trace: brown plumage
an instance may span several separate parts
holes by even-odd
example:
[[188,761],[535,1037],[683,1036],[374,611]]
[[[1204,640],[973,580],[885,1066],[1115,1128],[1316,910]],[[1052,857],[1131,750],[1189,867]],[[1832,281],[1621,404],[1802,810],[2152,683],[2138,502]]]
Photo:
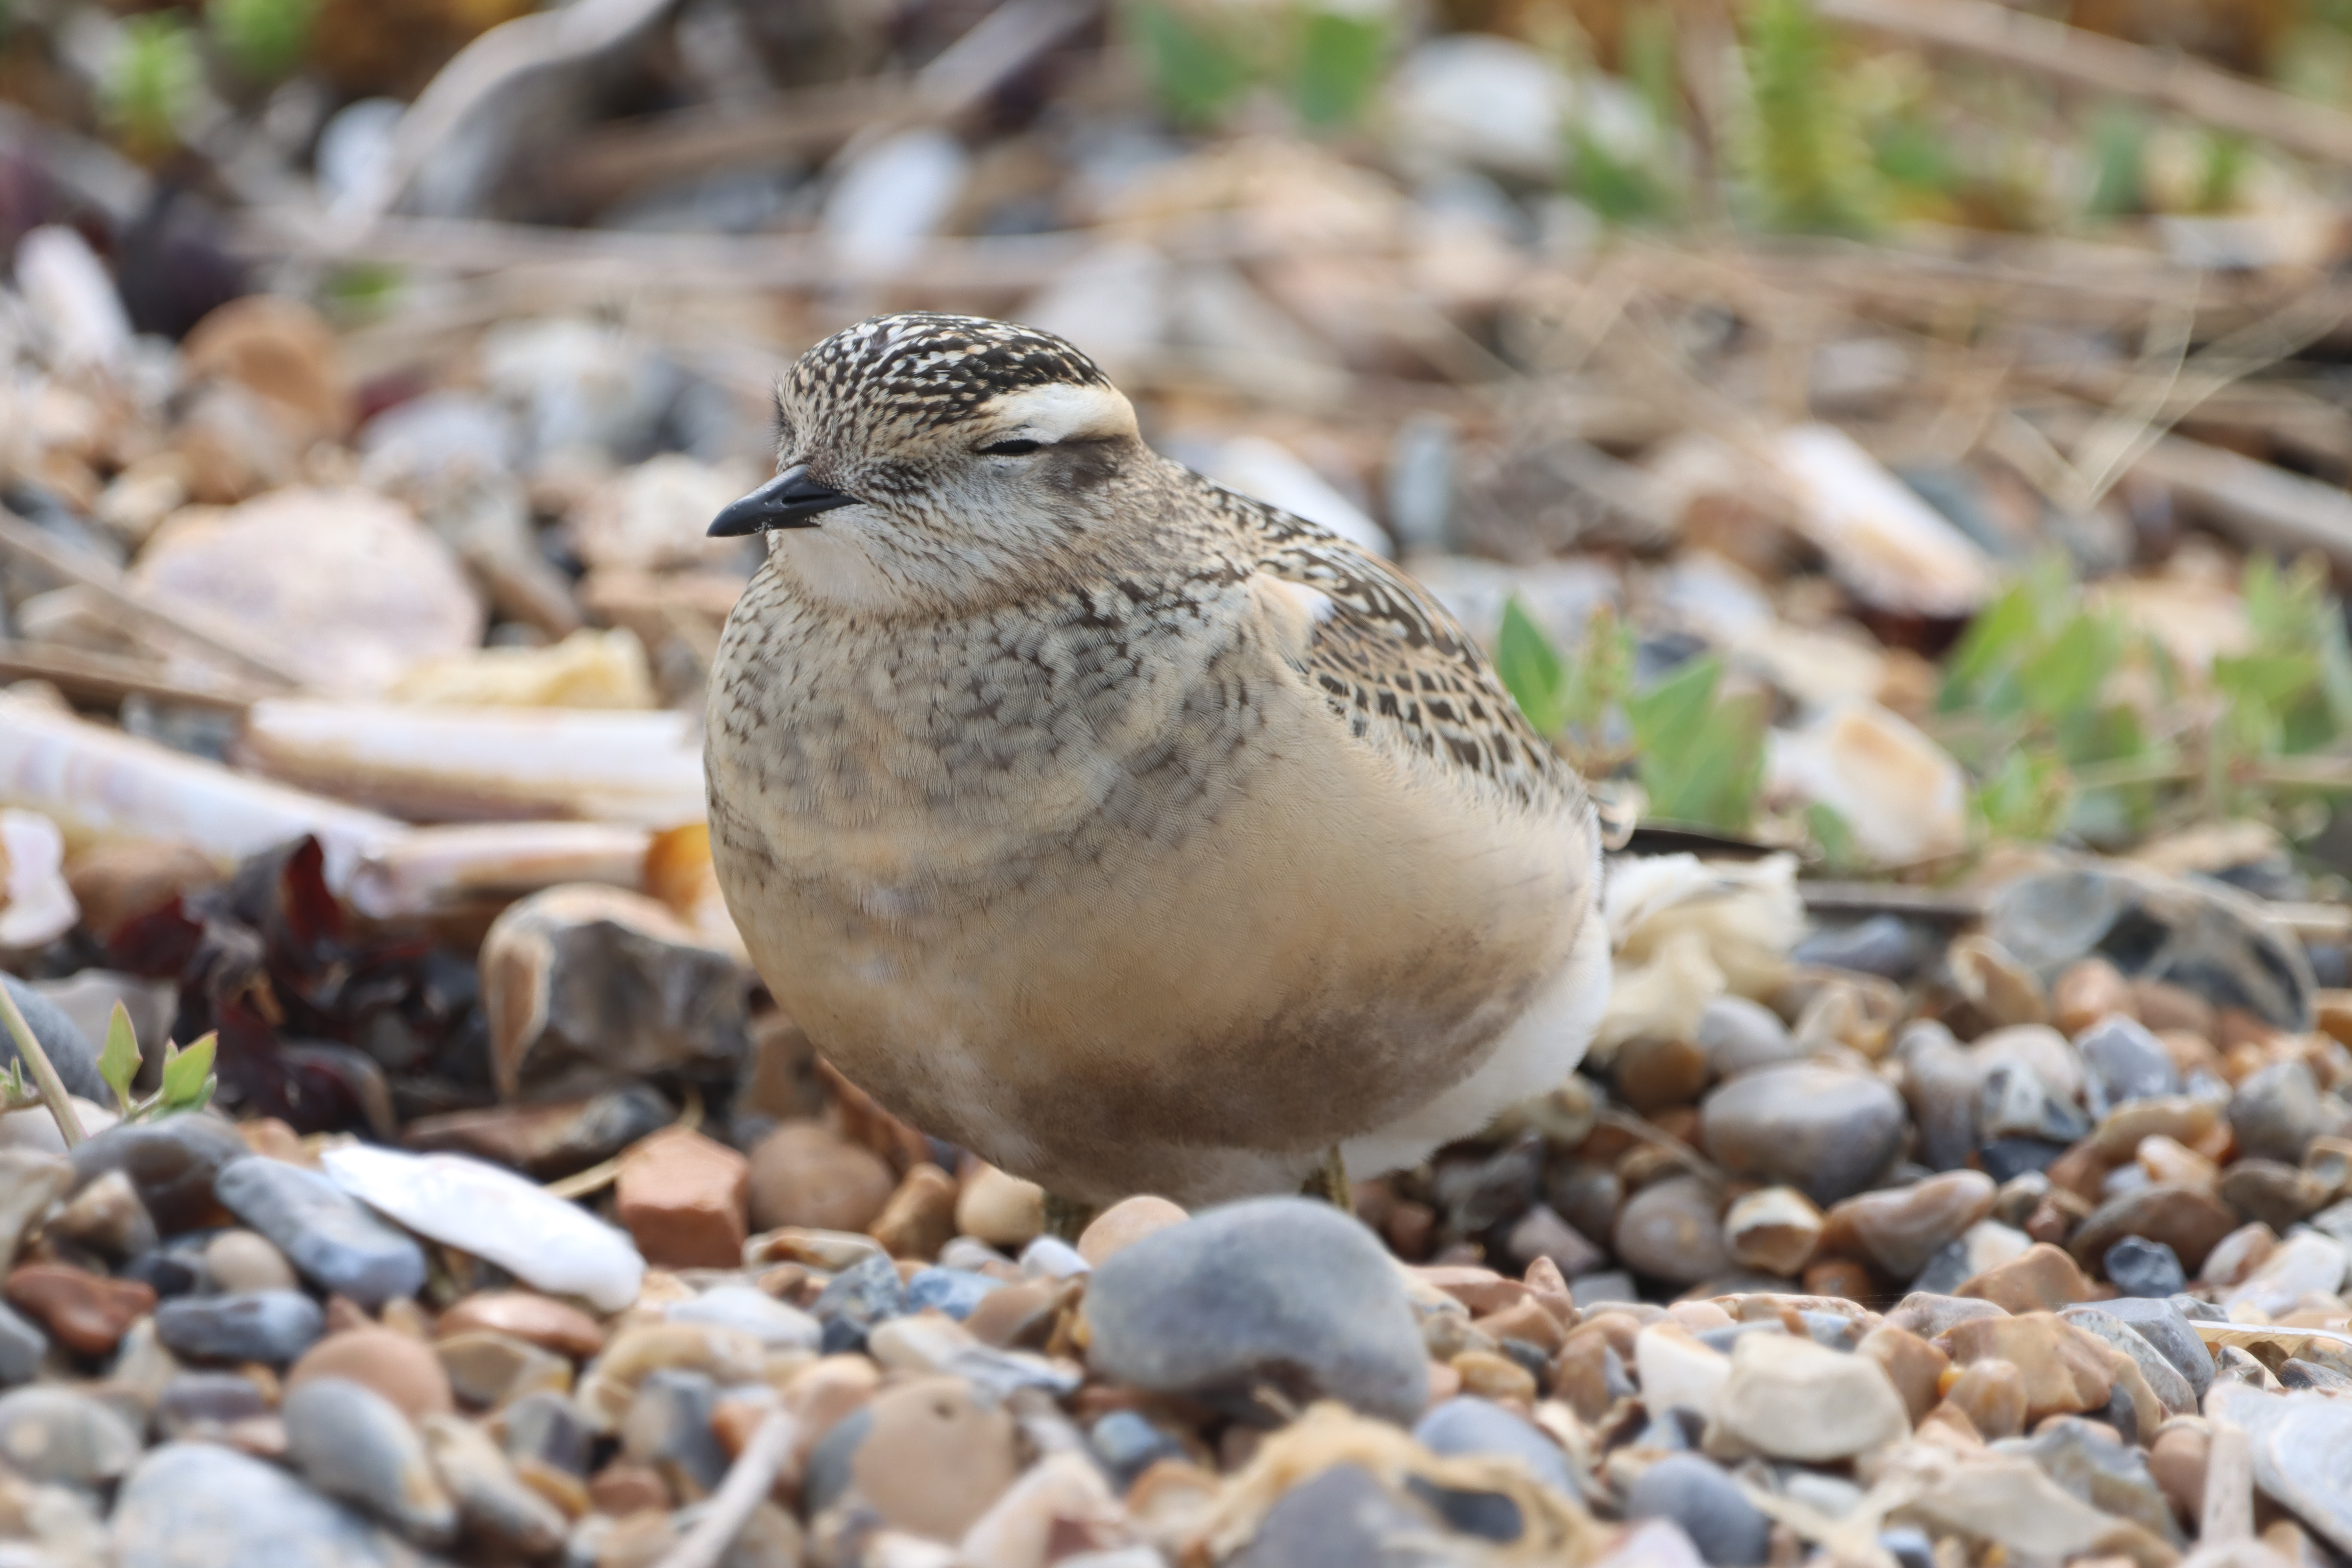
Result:
[[1084,1203],[1153,1190],[1188,1203],[1297,1186],[1339,1144],[1360,1175],[1410,1162],[1564,1078],[1582,1054],[1608,987],[1593,814],[1580,783],[1519,715],[1475,645],[1396,569],[1307,521],[1224,491],[1147,449],[1127,403],[1081,353],[1048,334],[971,318],[901,314],[861,323],[811,349],[779,388],[781,478],[721,517],[719,531],[768,529],[769,557],[730,616],[712,678],[707,763],[714,855],[734,918],[777,999],[845,1073],[912,1123]]

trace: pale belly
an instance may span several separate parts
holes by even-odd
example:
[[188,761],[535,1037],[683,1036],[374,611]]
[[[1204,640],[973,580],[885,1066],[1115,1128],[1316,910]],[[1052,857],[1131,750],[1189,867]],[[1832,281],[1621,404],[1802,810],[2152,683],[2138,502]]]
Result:
[[1108,756],[1063,747],[1020,789],[997,773],[961,791],[950,777],[909,778],[906,757],[850,790],[781,787],[769,725],[713,724],[709,752],[713,847],[722,887],[758,968],[780,1003],[843,1071],[901,1117],[1068,1197],[1098,1203],[1149,1190],[1190,1203],[1294,1186],[1330,1146],[1406,1120],[1475,1072],[1499,1039],[1565,968],[1591,896],[1591,845],[1575,814],[1536,819],[1469,795],[1440,801],[1408,787],[1391,762],[1340,737],[1311,695],[1257,700],[1245,733],[1192,734]]

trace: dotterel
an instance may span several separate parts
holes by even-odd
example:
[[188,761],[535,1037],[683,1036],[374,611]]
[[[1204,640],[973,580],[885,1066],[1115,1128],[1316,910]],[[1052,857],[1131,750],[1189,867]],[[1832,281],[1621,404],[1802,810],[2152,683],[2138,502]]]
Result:
[[1080,351],[1047,333],[978,318],[899,313],[856,324],[808,350],[779,387],[779,476],[720,514],[714,534],[765,533],[768,557],[730,616],[711,679],[706,770],[714,858],[731,913],[776,999],[845,1074],[905,1119],[1080,1205],[1153,1191],[1189,1205],[1301,1186],[1339,1147],[1358,1176],[1406,1165],[1563,1079],[1580,1058],[1607,998],[1608,943],[1598,907],[1600,833],[1580,779],[1523,720],[1476,646],[1423,591],[1381,560],[1300,519],[1223,490],[1147,448],[1129,402]]

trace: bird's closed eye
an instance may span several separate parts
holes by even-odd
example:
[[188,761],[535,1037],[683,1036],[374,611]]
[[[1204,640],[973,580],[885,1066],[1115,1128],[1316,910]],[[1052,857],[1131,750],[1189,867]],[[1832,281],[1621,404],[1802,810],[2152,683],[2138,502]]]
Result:
[[978,448],[979,452],[985,455],[1012,456],[1024,456],[1036,451],[1045,444],[1034,439],[1013,438],[992,443]]

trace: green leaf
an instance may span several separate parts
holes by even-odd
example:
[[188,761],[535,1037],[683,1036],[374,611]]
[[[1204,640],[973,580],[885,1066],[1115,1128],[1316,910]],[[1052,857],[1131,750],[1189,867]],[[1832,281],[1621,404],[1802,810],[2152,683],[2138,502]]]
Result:
[[100,1078],[113,1091],[119,1111],[127,1116],[132,1105],[131,1086],[142,1059],[126,1008],[118,1000],[109,1020],[104,1046],[97,1064]]
[[201,80],[201,65],[188,24],[177,11],[162,11],[127,17],[121,25],[121,44],[99,89],[102,114],[109,125],[134,153],[157,156],[178,144],[180,121],[194,100]]
[[215,1081],[211,1074],[216,1049],[216,1034],[208,1033],[183,1050],[168,1048],[163,1069],[159,1110],[164,1112],[199,1110],[210,1100]]
[[1531,725],[1545,737],[1557,736],[1566,722],[1567,670],[1556,648],[1514,595],[1506,604],[1496,643],[1496,672]]
[[2133,106],[2118,103],[2105,106],[2094,117],[2090,128],[2091,152],[2095,169],[2093,190],[2084,206],[2087,216],[2114,217],[2137,214],[2146,207],[2144,173],[2148,129],[2147,117]]
[[1234,45],[1204,30],[1167,0],[1129,0],[1124,9],[1133,46],[1141,58],[1160,102],[1176,120],[1196,126],[1212,122],[1247,85],[1253,73],[1249,62]]
[[1738,832],[1748,827],[1761,781],[1769,710],[1760,696],[1717,699],[1724,668],[1717,658],[1689,659],[1647,689],[1626,699],[1625,709],[1638,749],[1640,778],[1654,816]]
[[317,0],[207,0],[205,24],[216,47],[240,75],[253,83],[268,84],[283,80],[300,66],[308,50]]
[[1381,82],[1393,41],[1387,14],[1376,9],[1360,13],[1317,7],[1305,19],[1293,88],[1293,101],[1307,126],[1323,129],[1345,126],[1357,121]]

